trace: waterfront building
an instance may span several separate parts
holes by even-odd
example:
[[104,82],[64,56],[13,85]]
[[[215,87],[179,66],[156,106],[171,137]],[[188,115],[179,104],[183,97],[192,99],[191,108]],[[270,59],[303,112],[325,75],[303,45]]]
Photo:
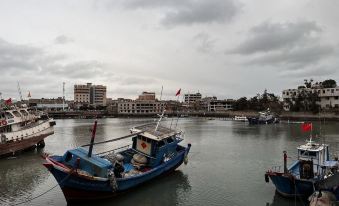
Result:
[[155,97],[155,93],[153,92],[143,92],[136,100],[124,99],[120,98],[117,103],[118,107],[118,113],[121,114],[158,114],[162,112],[165,107],[165,102],[163,101],[158,101]]
[[74,103],[78,105],[78,106],[85,105],[102,106],[106,106],[106,94],[107,90],[106,86],[100,85],[93,85],[92,83],[88,83],[85,85],[74,85]]
[[217,112],[231,110],[233,109],[233,105],[235,101],[236,100],[230,99],[221,100],[213,99],[208,102],[208,108],[207,110],[211,112]]
[[184,100],[185,104],[188,104],[193,103],[197,101],[199,101],[203,98],[202,97],[201,93],[197,92],[199,93],[188,94],[184,94]]
[[63,102],[63,98],[62,97],[58,97],[58,98],[47,99],[43,98],[39,99],[30,99],[26,101],[30,107],[31,107],[35,108],[39,110],[56,111],[60,111],[64,109],[68,110],[70,106],[69,102]]
[[289,111],[290,109],[289,105],[290,106],[289,102],[295,103],[294,99],[295,100],[301,92],[317,92],[318,95],[320,99],[319,103],[318,101],[319,106],[323,109],[328,109],[339,108],[339,86],[332,88],[323,88],[318,85],[315,85],[310,88],[307,88],[301,87],[297,89],[287,89],[282,91],[282,95],[284,106],[284,110]]

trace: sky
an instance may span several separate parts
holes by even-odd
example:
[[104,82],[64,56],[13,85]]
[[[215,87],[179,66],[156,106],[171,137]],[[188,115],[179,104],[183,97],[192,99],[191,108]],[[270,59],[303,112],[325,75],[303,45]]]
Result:
[[23,98],[26,99],[29,91],[33,98],[50,98],[62,96],[62,86],[65,81],[66,99],[73,99],[73,85],[89,83],[107,85],[107,97],[114,99],[120,97],[135,98],[143,91],[154,91],[159,96],[163,87],[163,99],[175,99],[175,93],[180,87],[183,94],[199,92],[204,96],[216,96],[220,99],[230,98],[251,97],[264,91],[281,95],[282,90],[296,87],[303,84],[304,80],[312,78],[316,81],[331,79],[339,81],[339,29],[337,20],[339,19],[339,0],[286,0],[282,1],[264,0],[105,0],[0,0],[0,91],[3,97],[20,99],[17,86],[19,82]]

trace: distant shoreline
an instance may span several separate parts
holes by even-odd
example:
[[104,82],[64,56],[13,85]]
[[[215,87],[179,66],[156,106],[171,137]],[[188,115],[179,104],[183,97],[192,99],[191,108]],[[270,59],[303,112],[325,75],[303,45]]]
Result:
[[[48,112],[48,115],[56,119],[81,119],[104,118],[145,118],[149,117],[150,118],[157,117],[157,114],[122,114],[110,113],[103,111],[74,111],[70,112]],[[309,112],[289,112],[283,111],[279,116],[280,120],[303,121],[339,121],[339,112],[323,112],[318,114],[314,114]],[[256,111],[233,111],[211,112],[196,111],[190,112],[168,113],[165,115],[170,116],[176,116],[178,115],[182,117],[203,117],[226,118],[232,118],[235,116],[241,116],[252,117],[257,116],[258,112]]]

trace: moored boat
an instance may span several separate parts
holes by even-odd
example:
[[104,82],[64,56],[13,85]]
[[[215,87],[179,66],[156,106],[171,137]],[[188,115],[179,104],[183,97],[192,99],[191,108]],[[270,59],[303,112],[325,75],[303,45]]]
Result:
[[[96,121],[93,130],[91,144],[69,150],[63,156],[46,156],[44,165],[53,175],[57,181],[67,201],[71,202],[109,198],[113,197],[119,194],[161,175],[174,170],[187,160],[187,156],[191,146],[190,144],[186,147],[177,144],[182,141],[182,132],[171,129],[166,127],[160,126],[161,117],[157,124],[149,124],[131,128],[131,134],[126,136],[102,142],[94,143],[96,127]],[[116,141],[126,138],[132,138],[132,144],[105,152],[97,154],[92,154],[93,145]],[[90,146],[88,150],[83,147]]]
[[245,116],[236,116],[232,119],[235,121],[247,122],[248,120],[249,119]]
[[249,124],[265,124],[278,123],[280,122],[279,118],[278,118],[270,112],[269,108],[267,111],[259,112],[259,115],[256,117],[247,117]]
[[[321,144],[314,142],[311,137],[305,144],[301,145],[297,148],[298,159],[294,162],[287,168],[287,155],[284,151],[284,165],[282,171],[280,167],[274,167],[265,173],[265,181],[269,183],[269,178],[275,186],[278,193],[286,197],[293,197],[298,196],[303,197],[307,197],[314,193],[320,183],[326,179],[330,177],[333,172],[337,173],[337,167],[334,167],[334,165],[338,165],[338,160],[330,160],[329,147],[327,144]],[[337,184],[326,188],[327,189],[337,195],[339,191],[339,183],[335,183]]]
[[13,155],[18,152],[27,149],[34,147],[45,147],[44,139],[48,136],[54,134],[54,129],[55,121],[45,115],[40,115],[34,111],[29,109],[26,107],[13,107],[4,109],[5,108],[0,109],[0,156]]

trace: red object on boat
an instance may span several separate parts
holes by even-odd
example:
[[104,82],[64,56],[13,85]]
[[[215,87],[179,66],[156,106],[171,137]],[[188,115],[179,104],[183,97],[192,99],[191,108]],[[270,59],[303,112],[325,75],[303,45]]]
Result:
[[312,123],[303,123],[302,125],[301,123],[301,128],[303,132],[307,132],[312,130],[313,126],[312,127]]

